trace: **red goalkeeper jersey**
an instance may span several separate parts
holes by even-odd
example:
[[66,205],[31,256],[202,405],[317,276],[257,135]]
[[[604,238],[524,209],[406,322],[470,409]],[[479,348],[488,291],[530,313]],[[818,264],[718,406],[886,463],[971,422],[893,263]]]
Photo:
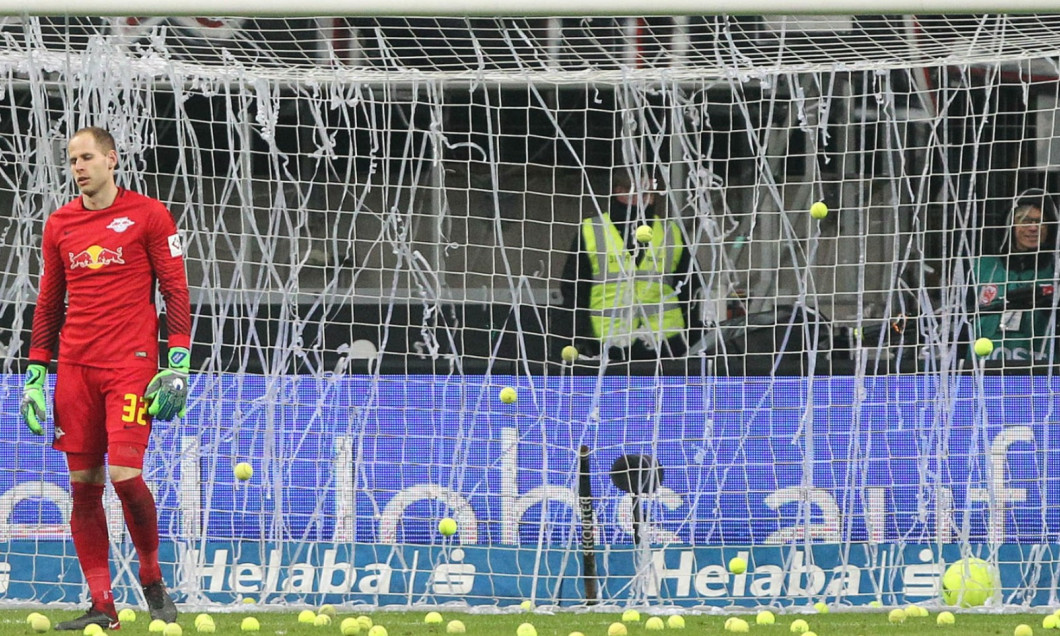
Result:
[[189,347],[191,324],[189,295],[183,259],[183,248],[172,216],[160,201],[121,188],[112,206],[102,210],[86,210],[80,197],[51,214],[45,224],[42,243],[43,270],[32,324],[30,360],[50,363],[58,341],[60,358],[65,362],[103,368],[158,364],[158,312],[155,304],[156,284],[165,302],[169,347]]

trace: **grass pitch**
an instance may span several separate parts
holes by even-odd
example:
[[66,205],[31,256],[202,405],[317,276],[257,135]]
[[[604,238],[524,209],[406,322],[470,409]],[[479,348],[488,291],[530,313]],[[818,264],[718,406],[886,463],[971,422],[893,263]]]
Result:
[[[756,625],[754,614],[703,615],[683,614],[686,625],[684,629],[647,630],[644,622],[653,614],[642,610],[640,621],[627,623],[628,636],[695,636],[732,633],[725,630],[726,620],[736,615],[749,623],[749,633],[761,636],[790,636],[792,622],[801,618],[817,636],[913,636],[930,634],[934,636],[1010,636],[1021,623],[1030,626],[1036,636],[1060,632],[1041,627],[1045,612],[1038,614],[984,614],[955,612],[955,625],[939,627],[936,623],[937,611],[924,618],[908,618],[901,624],[888,623],[887,611],[859,612],[834,612],[826,614],[777,613],[775,625]],[[366,612],[375,625],[384,625],[388,636],[447,636],[446,627],[450,620],[461,620],[466,627],[466,636],[515,636],[520,624],[529,622],[535,626],[538,636],[567,636],[573,632],[580,632],[587,636],[608,636],[609,625],[621,621],[621,613],[579,612],[542,613],[534,611],[515,611],[497,614],[473,614],[442,610],[443,623],[430,625],[423,623],[428,610]],[[211,613],[217,634],[237,635],[254,633],[240,631],[244,617],[253,616],[261,623],[257,634],[290,636],[340,634],[342,618],[363,615],[340,609],[330,626],[317,626],[298,622],[300,608],[281,612],[272,610]],[[38,609],[0,610],[0,635],[34,634],[26,621],[27,615],[34,610],[48,617],[52,624],[78,616],[82,611],[54,610],[44,606]],[[143,611],[137,611],[137,621],[123,623],[119,635],[149,634],[149,616]],[[195,612],[186,611],[177,619],[185,635],[196,634]],[[358,636],[368,636],[367,630],[362,629]],[[675,612],[673,608],[667,608],[667,614]]]

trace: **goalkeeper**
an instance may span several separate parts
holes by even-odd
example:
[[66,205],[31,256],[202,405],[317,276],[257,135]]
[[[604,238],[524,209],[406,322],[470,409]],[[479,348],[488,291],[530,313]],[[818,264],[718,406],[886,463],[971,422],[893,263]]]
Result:
[[[49,215],[41,238],[43,267],[33,319],[28,365],[20,415],[33,434],[44,435],[49,405],[45,392],[48,365],[57,357],[52,446],[66,455],[72,490],[71,533],[79,563],[90,593],[92,607],[81,617],[57,624],[54,629],[82,631],[92,623],[107,629],[120,628],[111,588],[107,521],[102,500],[107,473],[122,504],[125,523],[139,559],[139,577],[152,618],[173,622],[178,612],[163,582],[158,557],[159,539],[156,503],[141,474],[153,421],[167,421],[183,415],[187,395],[191,320],[189,295],[180,238],[171,215],[161,202],[116,186],[115,171],[118,161],[114,138],[104,129],[92,127],[77,131],[68,143],[69,167],[81,196]],[[159,373],[158,312],[155,304],[156,284],[165,302],[169,348],[164,369]]]
[[1021,361],[1050,361],[1054,348],[1054,279],[1056,275],[1057,217],[1052,200],[1042,189],[1030,189],[1018,196],[1009,218],[1009,230],[1005,237],[999,254],[980,256],[975,269],[976,315],[975,338],[984,337],[994,341],[991,359]]

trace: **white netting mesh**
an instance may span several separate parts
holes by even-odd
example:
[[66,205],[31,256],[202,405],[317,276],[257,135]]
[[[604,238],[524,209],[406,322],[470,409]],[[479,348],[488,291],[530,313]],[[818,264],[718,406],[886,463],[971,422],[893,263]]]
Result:
[[[1055,267],[1024,279],[1039,286],[1029,305],[992,306],[976,256],[1004,249],[1016,196],[1029,187],[1057,191],[1060,22],[1055,16],[897,16],[483,19],[7,19],[0,27],[0,200],[3,206],[0,283],[6,364],[2,452],[13,459],[0,472],[0,555],[12,568],[0,595],[13,600],[75,601],[80,579],[63,523],[69,513],[61,458],[22,432],[15,409],[39,269],[37,252],[45,216],[75,194],[64,169],[67,135],[85,124],[107,126],[120,142],[120,183],[164,200],[185,234],[195,324],[193,401],[186,422],[158,427],[147,475],[159,494],[166,573],[187,604],[202,605],[255,597],[267,603],[507,604],[522,599],[566,605],[583,602],[577,453],[590,447],[602,599],[695,605],[937,601],[944,565],[972,552],[996,563],[1002,585],[995,602],[1041,605],[1053,599],[1060,560],[1052,559],[1060,518],[1053,475],[1055,387],[1051,343]],[[687,308],[689,354],[666,360],[562,362],[560,349],[575,340],[564,271],[582,222],[607,210],[617,168],[648,173],[658,181],[657,209],[678,223],[700,293]],[[635,502],[608,477],[615,460],[651,456],[665,468],[662,488],[647,496],[643,537],[654,552],[632,550]],[[998,347],[987,363],[968,351],[986,320],[1032,320],[1042,315],[1050,335],[1027,346]],[[119,549],[119,593],[136,580],[130,545]],[[728,575],[720,565],[739,552],[752,562],[747,575]],[[244,459],[256,466],[252,482],[236,483],[230,468]],[[443,539],[435,524],[446,515],[460,522],[457,536]],[[1047,219],[1043,262],[1054,255],[1056,227]],[[807,213],[817,200],[831,207],[821,220]],[[517,389],[516,403],[497,399],[507,385]]]

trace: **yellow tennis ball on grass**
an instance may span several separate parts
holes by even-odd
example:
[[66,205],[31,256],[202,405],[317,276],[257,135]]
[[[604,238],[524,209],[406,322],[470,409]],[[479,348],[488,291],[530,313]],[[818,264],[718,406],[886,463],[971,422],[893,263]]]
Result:
[[1033,636],[1033,629],[1029,625],[1025,624],[1018,624],[1014,629],[1013,636]]
[[[457,522],[451,518],[447,517],[440,520],[438,526],[439,533],[445,536],[452,536],[457,532],[458,528]],[[437,621],[441,623],[441,620]]]
[[789,629],[792,633],[799,634],[803,634],[809,630],[809,625],[805,620],[801,619],[795,619],[791,624]]
[[607,632],[608,636],[627,636],[628,632],[625,624],[621,622],[614,622],[610,624]]
[[645,629],[652,631],[657,631],[665,629],[665,624],[661,618],[656,616],[648,618],[645,622]]
[[331,625],[331,617],[325,614],[317,614],[312,624],[317,627],[323,627]]
[[[443,622],[443,618],[441,614],[435,611],[431,611],[426,614],[424,620],[424,624],[439,624]],[[445,534],[444,530],[442,533]]]
[[452,620],[447,624],[446,629],[447,633],[452,634],[464,634],[466,631],[466,626],[462,621],[458,620]]
[[1057,629],[1060,624],[1056,616],[1052,614],[1048,614],[1043,618],[1042,623],[1042,627],[1045,629]]
[[937,625],[941,627],[945,626],[949,626],[955,624],[955,617],[953,613],[948,611],[943,611],[938,614],[936,621]]
[[235,477],[241,481],[248,481],[253,475],[253,468],[248,462],[240,462],[235,466],[234,471]]
[[499,397],[501,402],[507,404],[514,403],[517,399],[517,393],[515,389],[511,387],[504,387],[500,392]]
[[328,604],[324,604],[318,609],[318,614],[326,615],[332,618],[335,618],[337,613],[333,605]]
[[148,627],[148,631],[152,633],[161,633],[165,628],[166,622],[160,619],[155,619],[151,621]]
[[343,636],[356,636],[361,630],[360,624],[356,618],[352,617],[348,617],[343,619],[340,625],[340,631]]
[[623,612],[621,619],[623,623],[639,622],[641,618],[639,611],[635,609],[628,609]]
[[200,613],[195,617],[194,624],[197,628],[202,622],[213,622],[212,618],[209,614],[205,613]]
[[371,629],[374,625],[373,621],[370,616],[364,615],[360,615],[357,617],[357,621],[361,629],[367,631]]
[[196,625],[196,630],[201,633],[214,633],[216,630],[216,626],[212,619],[207,621],[203,621],[197,624]]
[[96,636],[104,634],[104,631],[100,625],[93,623],[88,625],[83,629],[82,634],[85,636]]
[[943,599],[947,604],[965,607],[982,606],[994,593],[994,575],[993,570],[987,562],[978,558],[967,558],[952,564],[945,572],[943,578]]
[[163,630],[163,636],[182,636],[183,631],[181,626],[177,623],[173,622],[174,623],[168,623]]
[[776,619],[775,614],[771,611],[767,610],[763,610],[758,612],[756,616],[756,624],[761,625],[771,625],[775,624]]
[[895,608],[890,611],[888,615],[888,621],[893,624],[898,624],[902,623],[906,620],[907,614],[903,609],[899,608]]
[[734,557],[729,561],[728,566],[729,572],[735,574],[741,574],[746,572],[747,566],[746,560],[740,557]]
[[299,612],[298,617],[298,622],[304,624],[312,624],[315,620],[317,614],[312,610],[306,609]]
[[976,355],[983,357],[990,355],[994,349],[994,344],[989,338],[981,337],[976,340],[973,347]]
[[537,631],[534,625],[528,622],[520,624],[517,628],[516,633],[517,636],[537,636]]
[[813,219],[822,219],[826,218],[829,212],[829,207],[824,203],[820,201],[811,204],[810,213]]
[[653,238],[653,228],[649,225],[640,225],[635,232],[635,237],[638,242],[645,243],[650,242]]
[[136,622],[137,617],[136,613],[133,609],[129,608],[124,608],[118,612],[118,618],[121,623],[132,623]]
[[30,628],[35,632],[40,633],[50,631],[51,627],[50,621],[45,615],[38,614],[33,617],[29,624]]
[[729,631],[736,633],[749,633],[749,626],[748,622],[740,618],[734,618],[729,626]]
[[670,615],[667,620],[667,626],[672,629],[684,629],[686,625],[685,620],[681,615]]
[[382,625],[373,625],[368,631],[368,636],[388,636],[388,632],[386,628]]
[[241,622],[240,630],[250,632],[255,632],[260,631],[260,624],[258,620],[254,617],[249,616],[244,618]]

